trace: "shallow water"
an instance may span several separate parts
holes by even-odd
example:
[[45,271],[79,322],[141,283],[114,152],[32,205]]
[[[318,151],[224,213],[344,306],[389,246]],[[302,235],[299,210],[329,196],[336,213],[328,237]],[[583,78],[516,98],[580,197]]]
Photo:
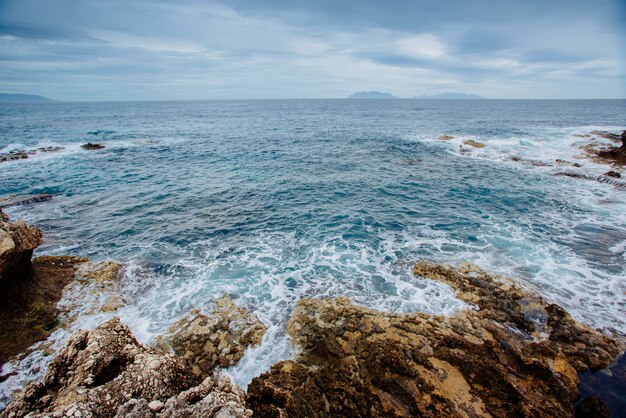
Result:
[[[225,292],[257,314],[270,328],[261,346],[248,351],[239,365],[226,371],[241,385],[292,353],[283,327],[299,298],[348,295],[357,303],[384,310],[449,314],[466,307],[448,287],[411,275],[411,262],[420,258],[442,263],[473,262],[486,269],[515,278],[522,285],[565,307],[575,318],[594,326],[626,334],[626,192],[610,185],[552,175],[568,167],[539,167],[509,160],[511,156],[552,163],[557,158],[581,163],[580,172],[599,175],[609,168],[573,158],[587,139],[574,136],[596,129],[625,130],[626,101],[278,100],[127,103],[66,103],[0,106],[0,151],[60,145],[67,149],[54,153],[40,153],[26,160],[0,164],[0,194],[53,193],[53,201],[8,209],[10,216],[28,220],[44,230],[45,242],[38,254],[77,254],[97,260],[116,259],[127,264],[119,289],[128,304],[118,313],[145,344],[192,308],[210,309],[212,301]],[[9,365],[4,370],[21,372],[0,385],[2,397],[26,379],[40,376],[50,358],[37,351],[22,362]],[[83,315],[70,330],[53,334],[58,348],[69,333],[80,327],[91,328],[112,314]],[[459,150],[463,140],[471,138],[486,144],[486,148]],[[103,151],[83,151],[79,145],[95,141],[107,145]],[[436,139],[443,133],[456,137],[447,143]]]

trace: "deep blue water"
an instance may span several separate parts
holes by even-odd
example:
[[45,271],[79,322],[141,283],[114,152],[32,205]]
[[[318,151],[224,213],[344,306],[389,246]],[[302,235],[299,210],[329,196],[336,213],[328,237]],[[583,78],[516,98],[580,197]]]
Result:
[[[243,385],[275,360],[291,355],[283,327],[298,298],[347,295],[357,302],[383,310],[449,313],[464,306],[447,287],[411,276],[410,264],[419,258],[444,263],[468,261],[510,277],[570,310],[576,318],[594,326],[626,332],[626,193],[606,184],[555,176],[563,167],[541,167],[510,161],[511,155],[552,164],[556,158],[580,162],[582,172],[600,174],[608,168],[574,158],[586,139],[573,136],[597,129],[626,130],[626,101],[374,100],[275,100],[253,101],[70,103],[0,106],[0,152],[54,145],[67,147],[58,153],[40,153],[27,160],[0,164],[0,194],[52,193],[56,197],[49,202],[8,209],[10,215],[27,219],[44,230],[46,241],[38,253],[71,254],[122,261],[127,265],[119,290],[128,305],[119,314],[145,342],[193,307],[206,308],[225,291],[240,304],[253,310],[271,327],[263,346],[250,352],[231,374]],[[84,152],[79,146],[87,142],[103,143],[105,150]],[[89,326],[103,319],[103,315],[86,316],[76,326]],[[461,144],[470,137],[487,145],[477,150]],[[448,143],[436,138],[443,133],[456,137]]]

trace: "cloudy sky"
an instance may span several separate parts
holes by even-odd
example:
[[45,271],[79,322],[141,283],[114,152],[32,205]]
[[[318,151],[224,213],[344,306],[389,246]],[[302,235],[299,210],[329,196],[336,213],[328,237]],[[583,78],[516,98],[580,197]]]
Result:
[[0,92],[40,94],[62,100],[129,100],[259,98],[321,98],[344,97],[356,91],[380,90],[404,97],[453,91],[477,94],[493,98],[626,98],[626,1],[622,0],[308,0],[157,1],[153,0],[0,0]]

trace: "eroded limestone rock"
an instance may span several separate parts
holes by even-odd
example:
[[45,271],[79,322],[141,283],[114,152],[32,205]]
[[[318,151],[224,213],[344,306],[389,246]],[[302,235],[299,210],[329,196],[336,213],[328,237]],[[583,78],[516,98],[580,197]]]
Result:
[[477,306],[479,311],[466,310],[450,317],[422,314],[391,314],[353,305],[347,298],[331,299],[307,299],[300,301],[288,325],[288,330],[299,352],[295,360],[279,362],[268,372],[254,379],[248,389],[248,404],[259,417],[335,417],[339,416],[362,417],[381,416],[392,417],[437,416],[456,417],[540,417],[569,417],[573,415],[573,404],[578,395],[578,371],[606,367],[623,348],[620,342],[575,322],[563,309],[517,287],[512,282],[486,273],[469,264],[457,269],[434,264],[416,263],[415,274],[448,284],[456,291],[459,298]]
[[133,417],[248,417],[252,412],[245,407],[243,390],[223,377],[208,377],[201,383],[183,359],[173,354],[167,354],[147,348],[139,344],[125,325],[116,317],[102,324],[92,331],[79,331],[71,337],[66,346],[50,364],[43,383],[33,383],[27,386],[0,415],[4,418],[31,416]]
[[224,295],[216,301],[214,311],[207,316],[194,309],[189,315],[174,324],[170,329],[167,334],[159,339],[159,345],[165,348],[171,348],[174,352],[187,360],[197,375],[203,377],[208,376],[215,367],[229,367],[237,363],[243,355],[247,347],[260,344],[266,328],[254,314],[236,305],[228,296]]

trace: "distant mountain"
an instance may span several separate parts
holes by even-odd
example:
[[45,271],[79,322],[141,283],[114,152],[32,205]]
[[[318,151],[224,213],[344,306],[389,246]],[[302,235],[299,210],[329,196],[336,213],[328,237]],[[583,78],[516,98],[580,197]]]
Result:
[[389,93],[383,92],[374,91],[370,91],[368,92],[358,92],[353,94],[348,97],[350,99],[392,99],[397,97]]
[[0,103],[37,103],[52,102],[56,101],[42,96],[37,95],[19,94],[12,94],[0,93]]
[[412,97],[415,99],[486,99],[483,97],[478,95],[470,94],[459,93],[447,92],[449,93],[444,93],[432,95],[426,95]]

